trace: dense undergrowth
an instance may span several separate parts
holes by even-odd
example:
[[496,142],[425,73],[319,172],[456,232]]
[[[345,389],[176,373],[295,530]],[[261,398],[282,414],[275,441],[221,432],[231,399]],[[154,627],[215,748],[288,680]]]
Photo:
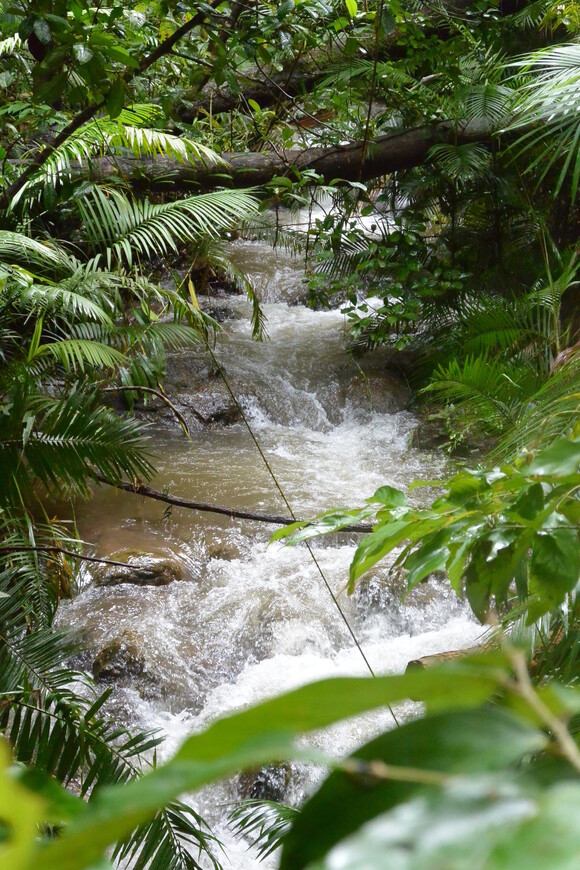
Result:
[[[578,731],[580,456],[580,323],[577,312],[578,238],[580,11],[575,2],[454,2],[433,4],[299,2],[90,6],[81,0],[1,3],[0,212],[0,728],[5,736],[0,784],[0,862],[11,868],[102,868],[128,860],[134,868],[192,868],[222,860],[211,831],[180,795],[248,766],[294,758],[327,763],[334,771],[299,812],[264,805],[237,812],[238,829],[257,837],[264,854],[282,841],[281,867],[537,868],[577,866],[580,841],[575,821],[580,801]],[[393,551],[410,587],[439,570],[495,633],[497,650],[422,673],[315,684],[226,719],[187,741],[173,761],[151,770],[158,735],[129,732],[102,713],[109,694],[99,694],[89,678],[67,667],[71,645],[51,624],[60,598],[73,595],[83,549],[72,527],[52,518],[52,498],[86,498],[95,484],[148,479],[154,470],[142,430],[129,414],[112,413],[108,396],[161,395],[166,351],[206,342],[214,325],[199,309],[196,293],[211,271],[233,274],[220,247],[221,233],[242,226],[295,245],[306,255],[312,304],[343,298],[354,354],[389,344],[419,393],[442,418],[451,450],[485,440],[487,456],[454,475],[428,510],[411,509],[404,494],[385,484],[362,509],[334,511],[291,533],[295,542],[371,517],[375,529],[358,547],[351,569],[350,592],[364,572]],[[425,713],[338,763],[295,746],[297,736],[358,713],[409,698],[425,702]],[[286,170],[255,191],[250,170],[241,188],[222,151],[279,154],[291,145],[334,148],[340,177],[317,172],[320,151],[300,170],[287,157]],[[264,225],[257,208],[312,207],[313,196],[334,206],[298,238]],[[370,177],[365,169],[383,138],[417,129],[435,137],[417,158],[405,154]],[[208,190],[185,187],[170,173],[181,167],[204,167]],[[240,279],[253,305],[253,331],[258,337],[264,322],[251,286]],[[153,281],[154,270],[181,270],[170,290]],[[339,162],[346,142],[359,148],[360,162]],[[167,178],[151,182],[150,166],[167,167]]]

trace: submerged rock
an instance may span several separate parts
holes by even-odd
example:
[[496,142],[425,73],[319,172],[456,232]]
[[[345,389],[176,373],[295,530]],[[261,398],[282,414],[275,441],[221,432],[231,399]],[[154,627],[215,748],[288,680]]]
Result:
[[238,780],[238,788],[241,799],[266,800],[283,802],[287,793],[291,778],[291,766],[287,763],[282,764],[265,766],[257,770],[241,773]]
[[143,675],[146,668],[146,660],[141,646],[139,637],[135,632],[128,630],[121,635],[108,642],[97,654],[92,663],[92,672],[95,679],[108,682],[115,681],[125,676],[135,678]]
[[184,565],[175,555],[162,551],[143,552],[136,550],[123,550],[112,554],[109,558],[114,561],[127,563],[126,567],[107,565],[100,566],[95,573],[94,581],[97,586],[113,586],[125,583],[143,586],[165,586],[175,581],[184,579]]
[[354,407],[382,414],[390,414],[407,408],[412,400],[412,392],[403,378],[389,371],[365,373],[360,370],[343,389],[342,396],[344,403]]

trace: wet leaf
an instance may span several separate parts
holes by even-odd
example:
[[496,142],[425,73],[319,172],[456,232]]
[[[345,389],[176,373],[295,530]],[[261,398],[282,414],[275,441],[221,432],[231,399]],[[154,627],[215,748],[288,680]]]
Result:
[[[446,713],[413,722],[382,735],[356,752],[353,758],[368,762],[379,760],[396,768],[401,767],[417,771],[435,771],[450,774],[498,771],[546,745],[546,738],[541,730],[521,722],[506,712],[497,708],[456,713]],[[378,815],[419,795],[440,794],[441,786],[352,775],[336,770],[306,804],[285,840],[280,870],[298,870],[321,858],[341,840]],[[444,866],[425,864],[421,866]]]

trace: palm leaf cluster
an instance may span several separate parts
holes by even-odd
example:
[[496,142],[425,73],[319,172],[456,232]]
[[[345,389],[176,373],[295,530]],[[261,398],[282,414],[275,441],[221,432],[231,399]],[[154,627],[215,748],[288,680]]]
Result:
[[239,800],[229,814],[230,827],[237,837],[249,839],[260,860],[265,859],[282,845],[285,836],[301,811],[297,809],[278,802],[260,799]]
[[520,152],[532,157],[528,167],[528,172],[536,171],[539,184],[556,165],[560,169],[554,192],[555,196],[560,192],[565,181],[569,179],[571,201],[575,199],[580,177],[580,101],[578,85],[580,81],[580,45],[576,41],[562,45],[557,45],[525,57],[514,65],[520,74],[528,75],[527,83],[521,88],[512,128],[524,128],[518,142]]
[[472,431],[474,427],[503,438],[502,451],[512,453],[520,447],[548,443],[574,429],[579,409],[579,358],[574,348],[564,351],[570,340],[570,324],[563,323],[562,304],[564,294],[574,289],[578,265],[573,257],[564,265],[560,275],[534,287],[527,295],[509,300],[499,296],[464,300],[449,311],[431,337],[447,358],[434,372],[425,391],[444,400],[451,407],[456,424]]
[[[97,155],[112,155],[128,148],[141,155],[170,154],[178,159],[216,161],[210,149],[154,129],[157,107],[142,106],[123,111],[117,120],[100,119],[84,127],[53,153],[12,204],[0,235],[0,478],[0,732],[8,738],[18,761],[45,773],[88,801],[105,785],[132,779],[150,762],[161,737],[149,732],[133,733],[106,715],[109,692],[99,695],[89,678],[67,666],[73,649],[65,634],[51,627],[59,600],[75,593],[82,548],[73,529],[48,519],[47,500],[88,496],[95,481],[146,480],[154,473],[142,427],[132,417],[114,413],[104,400],[104,393],[130,387],[132,399],[139,387],[158,388],[165,372],[166,353],[204,341],[212,322],[200,312],[195,297],[177,283],[174,289],[159,287],[145,269],[187,249],[206,249],[217,242],[221,233],[256,213],[256,202],[248,191],[220,191],[169,203],[154,203],[134,197],[118,187],[96,185],[75,176]],[[149,870],[193,870],[208,862],[217,869],[216,840],[194,808],[174,801],[115,848],[115,862]],[[62,215],[38,209],[47,188],[62,192],[68,182],[75,195],[64,194]],[[55,239],[54,225],[65,228],[67,242]],[[254,322],[261,326],[261,312],[254,296]]]
[[167,156],[182,162],[224,163],[222,159],[209,148],[198,142],[156,129],[154,125],[163,113],[157,105],[139,104],[123,109],[116,119],[101,117],[82,126],[63,143],[53,150],[44,164],[27,182],[12,201],[11,208],[21,207],[28,211],[41,196],[46,196],[47,188],[55,192],[65,181],[83,174],[82,167],[88,168],[94,159],[101,156],[122,156],[128,149],[137,157]]

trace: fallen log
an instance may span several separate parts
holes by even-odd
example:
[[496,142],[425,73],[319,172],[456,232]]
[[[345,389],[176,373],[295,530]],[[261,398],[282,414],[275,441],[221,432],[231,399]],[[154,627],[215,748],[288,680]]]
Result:
[[410,169],[426,162],[431,148],[437,144],[464,144],[478,142],[492,146],[495,132],[488,123],[474,121],[459,127],[449,120],[385,134],[367,143],[359,142],[327,147],[313,147],[302,150],[285,150],[265,152],[225,153],[221,156],[228,163],[226,167],[196,162],[183,163],[168,157],[147,158],[124,155],[97,158],[87,167],[79,168],[83,175],[89,174],[93,180],[103,182],[120,175],[136,189],[160,192],[182,193],[219,186],[256,187],[265,184],[276,176],[292,177],[300,170],[314,170],[328,183],[334,180],[366,181],[402,170]]

